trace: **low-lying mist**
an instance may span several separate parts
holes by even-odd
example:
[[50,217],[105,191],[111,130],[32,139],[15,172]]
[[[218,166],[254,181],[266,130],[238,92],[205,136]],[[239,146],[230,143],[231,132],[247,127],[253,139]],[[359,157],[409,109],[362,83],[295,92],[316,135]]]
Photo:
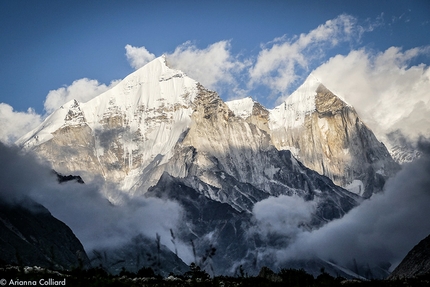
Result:
[[[430,173],[430,142],[421,138],[418,145],[422,155],[418,160],[405,165],[395,176],[387,181],[383,192],[376,194],[349,212],[344,217],[330,222],[318,229],[309,231],[305,228],[300,228],[313,211],[308,202],[289,199],[287,203],[280,207],[281,201],[286,201],[282,198],[278,199],[270,198],[256,204],[253,211],[261,230],[266,233],[285,235],[287,233],[290,239],[287,246],[280,248],[267,248],[265,256],[275,256],[279,266],[289,260],[308,258],[318,258],[346,266],[353,264],[376,266],[391,264],[391,269],[395,268],[411,248],[430,233]],[[291,219],[286,220],[287,215]]]
[[[97,179],[85,184],[74,182],[58,183],[56,175],[48,165],[42,163],[31,154],[23,154],[17,147],[10,147],[0,143],[0,180],[2,184],[0,188],[0,198],[9,204],[25,204],[28,197],[46,207],[54,216],[68,225],[82,243],[86,251],[90,252],[95,249],[120,247],[128,242],[134,237],[140,234],[155,240],[158,234],[162,243],[172,250],[178,249],[178,254],[183,260],[190,261],[193,256],[190,247],[176,240],[174,247],[171,239],[172,233],[183,227],[183,210],[177,202],[154,198],[148,198],[140,197],[132,198]],[[112,195],[116,200],[115,205],[106,198],[106,194]]]

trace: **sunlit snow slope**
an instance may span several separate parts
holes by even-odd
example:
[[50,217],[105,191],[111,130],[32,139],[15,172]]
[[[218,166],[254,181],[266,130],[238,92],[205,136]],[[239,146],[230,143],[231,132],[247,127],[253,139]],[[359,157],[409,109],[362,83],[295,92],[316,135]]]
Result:
[[89,172],[94,176],[100,175],[113,182],[121,182],[122,188],[126,190],[130,188],[139,172],[159,155],[164,155],[167,160],[173,147],[190,123],[191,105],[197,93],[197,82],[186,76],[183,72],[169,68],[163,55],[128,76],[113,88],[85,103],[80,103],[74,100],[65,104],[52,114],[38,127],[16,142],[28,149],[33,149],[53,164],[54,168],[60,172],[75,172],[83,169],[87,177]]

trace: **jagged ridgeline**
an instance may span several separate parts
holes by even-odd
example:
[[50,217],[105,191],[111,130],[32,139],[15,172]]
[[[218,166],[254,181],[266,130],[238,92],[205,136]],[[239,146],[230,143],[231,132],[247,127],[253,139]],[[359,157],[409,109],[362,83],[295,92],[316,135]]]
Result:
[[[360,119],[352,107],[331,92],[311,75],[300,88],[278,107],[270,111],[249,98],[225,103],[220,97],[180,71],[169,67],[164,57],[159,57],[128,76],[110,90],[85,103],[74,100],[65,104],[52,114],[38,127],[16,142],[27,150],[31,150],[52,164],[52,168],[62,174],[80,175],[85,183],[98,175],[131,197],[160,197],[179,202],[185,211],[186,228],[177,233],[178,239],[192,243],[196,261],[216,274],[232,274],[241,266],[251,272],[258,272],[262,266],[276,264],[258,256],[258,251],[268,246],[275,247],[281,242],[288,245],[288,238],[262,238],[250,231],[254,223],[252,214],[255,204],[270,197],[288,196],[301,198],[315,207],[309,220],[300,223],[300,228],[310,230],[342,216],[362,200],[381,190],[386,178],[397,170],[397,166],[386,149]],[[119,263],[121,254],[129,254],[123,248],[109,251]],[[217,248],[212,256],[205,255],[211,246]],[[107,191],[107,197],[115,203]]]

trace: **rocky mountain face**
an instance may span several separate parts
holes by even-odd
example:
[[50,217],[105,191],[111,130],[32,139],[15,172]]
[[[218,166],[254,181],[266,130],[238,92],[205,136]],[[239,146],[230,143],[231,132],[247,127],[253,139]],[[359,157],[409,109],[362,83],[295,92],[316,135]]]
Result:
[[[378,141],[372,132],[360,119],[354,109],[320,83],[314,76],[310,75],[306,81],[290,96],[280,105],[269,111],[265,109],[258,103],[250,104],[251,99],[239,100],[228,104],[240,116],[250,122],[255,122],[257,117],[264,124],[263,128],[270,134],[272,143],[278,150],[289,150],[293,152],[294,156],[306,166],[330,178],[335,183],[361,196],[368,198],[375,192],[381,191],[386,179],[394,174],[399,168],[398,164],[393,160],[384,144]],[[241,111],[241,107],[248,110],[248,112]]]
[[29,199],[19,205],[13,205],[4,202],[0,202],[0,261],[4,264],[8,264],[22,266],[38,266],[56,269],[66,269],[89,266],[89,260],[80,242],[73,233],[71,229],[62,222],[52,216],[47,209],[31,200]]
[[180,230],[176,236],[185,242],[192,242],[192,246],[194,255],[193,261],[207,271],[212,275],[227,274],[232,274],[237,270],[236,262],[241,258],[245,258],[249,252],[249,250],[253,250],[253,242],[247,238],[247,231],[251,218],[251,214],[244,212],[239,212],[229,204],[220,202],[209,198],[192,187],[192,184],[185,179],[173,177],[167,173],[163,173],[157,185],[149,189],[145,196],[165,198],[179,202],[186,212],[185,216],[188,228]]
[[[270,197],[297,196],[315,205],[310,221],[300,223],[300,228],[311,230],[342,216],[366,197],[381,189],[385,179],[397,168],[385,148],[360,120],[354,110],[319,83],[310,79],[279,107],[270,111],[250,99],[224,103],[216,93],[206,89],[180,71],[169,68],[164,57],[160,57],[130,75],[112,89],[85,103],[72,101],[64,105],[50,116],[37,128],[19,140],[18,144],[49,161],[58,173],[80,175],[85,182],[100,176],[132,197],[155,196],[179,202],[186,212],[186,228],[181,229],[177,236],[183,242],[192,242],[196,262],[218,274],[233,274],[240,265],[257,271],[261,264],[271,265],[270,259],[262,260],[257,250],[279,246],[279,242],[288,243],[288,238],[273,237],[265,240],[249,232],[254,223],[253,210],[255,204]],[[114,271],[122,267],[132,268],[136,262],[130,259],[132,252],[145,253],[144,244],[136,243],[114,250],[105,250],[109,256],[96,256],[94,260],[107,264]],[[334,184],[350,187],[353,193]],[[115,204],[115,199],[107,192],[108,199]],[[164,257],[174,260],[171,254]]]
[[393,271],[389,277],[390,279],[403,278],[409,278],[430,273],[430,235],[429,235],[410,250],[406,256],[398,266]]
[[[235,116],[225,103],[213,91],[201,90],[195,101],[194,111],[192,115],[192,124],[176,147],[174,155],[166,165],[160,167],[164,172],[156,185],[148,190],[145,195],[171,199],[180,202],[187,212],[187,220],[190,224],[189,229],[180,236],[185,241],[193,241],[198,252],[204,260],[203,264],[217,274],[233,274],[239,266],[237,262],[246,257],[244,264],[249,272],[256,272],[264,265],[274,265],[269,259],[258,262],[257,250],[279,242],[279,238],[263,241],[248,233],[252,223],[252,211],[254,204],[271,196],[285,195],[290,196],[296,195],[316,203],[316,208],[311,220],[305,224],[308,229],[316,228],[335,218],[339,218],[359,203],[359,197],[335,185],[327,178],[305,167],[293,157],[289,151],[278,151],[271,143],[269,134],[255,125]],[[209,246],[214,246],[220,252],[209,261],[206,251]]]
[[[194,181],[189,178],[176,178],[164,172],[156,186],[150,188],[145,195],[149,197],[153,196],[170,199],[179,202],[186,212],[186,220],[188,228],[182,230],[176,235],[184,241],[192,242],[195,263],[212,275],[225,275],[240,276],[240,272],[244,270],[249,274],[256,275],[264,266],[276,270],[279,266],[279,262],[274,261],[272,256],[264,255],[265,248],[281,248],[287,244],[290,238],[273,234],[264,239],[259,233],[253,230],[255,220],[250,212],[239,211],[233,206],[212,199],[193,187]],[[352,278],[351,274],[346,274],[343,269],[319,259],[302,260],[302,261],[293,260],[280,264],[285,268],[291,268],[304,269],[313,274],[320,274],[321,267],[335,276],[341,274],[347,278]],[[329,213],[330,203],[326,202],[326,219],[334,215]],[[319,220],[309,222],[308,228],[312,229],[312,224],[320,224]],[[322,212],[325,208],[321,208],[317,213]]]
[[309,200],[315,200],[322,204],[330,200],[333,213],[325,219],[322,213],[319,218],[321,222],[342,216],[344,210],[348,210],[358,203],[358,197],[336,186],[329,180],[306,168],[291,155],[290,151],[279,151],[271,144],[270,135],[263,130],[239,117],[235,117],[233,113],[217,94],[201,87],[194,103],[194,111],[192,115],[192,125],[184,134],[183,139],[176,145],[174,154],[167,164],[161,165],[160,169],[174,177],[182,178],[188,181],[190,185],[200,193],[211,199],[228,204],[237,210],[251,212],[255,203],[269,196],[290,195],[296,194]]

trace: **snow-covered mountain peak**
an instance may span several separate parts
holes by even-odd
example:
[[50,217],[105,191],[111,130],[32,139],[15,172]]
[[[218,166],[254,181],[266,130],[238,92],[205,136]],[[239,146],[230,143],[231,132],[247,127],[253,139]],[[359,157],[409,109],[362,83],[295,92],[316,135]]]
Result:
[[[20,139],[17,144],[29,147],[40,144],[52,138],[52,133],[63,126],[81,124],[86,123],[91,129],[100,129],[105,123],[105,119],[115,116],[121,118],[123,122],[122,126],[127,125],[132,125],[137,129],[136,123],[142,121],[141,112],[146,111],[148,117],[166,116],[165,112],[173,112],[182,107],[188,108],[193,100],[197,91],[197,82],[185,75],[182,71],[167,67],[165,56],[164,55],[155,59],[126,77],[119,83],[111,89],[84,103],[73,100],[63,105],[51,115],[38,127]],[[43,130],[43,138],[37,135]],[[34,141],[37,137],[38,141]]]
[[[157,157],[166,160],[171,157],[171,152],[181,135],[189,126],[193,109],[193,104],[197,96],[201,91],[198,82],[188,77],[182,71],[170,68],[166,63],[165,56],[160,56],[126,77],[111,89],[84,103],[73,100],[63,105],[46,119],[41,125],[20,139],[17,143],[27,149],[38,149],[39,153],[55,164],[54,168],[58,171],[67,173],[76,170],[87,170],[97,175],[108,176],[110,180],[120,183],[125,190],[129,189],[135,182],[139,172]],[[69,146],[78,146],[82,149],[77,153],[72,153],[64,148]]]
[[245,98],[239,99],[226,102],[226,103],[229,108],[235,115],[244,119],[245,119],[252,115],[253,108],[255,103],[256,103],[251,97],[247,97]]
[[303,84],[294,92],[280,105],[271,110],[270,121],[273,129],[286,126],[291,127],[296,127],[301,126],[304,122],[305,116],[315,111],[315,100],[316,92],[321,83],[313,74],[310,74]]
[[317,77],[311,73],[300,87],[294,92],[280,105],[271,110],[270,113],[271,129],[276,129],[282,127],[287,127],[294,128],[302,126],[306,116],[316,111],[324,113],[325,112],[330,111],[334,112],[345,106],[351,107],[343,98],[333,93],[323,85]]
[[311,88],[313,87],[317,87],[322,83],[317,76],[312,73],[311,72],[303,83],[297,90],[299,90],[301,88],[306,87],[306,86]]
[[[155,59],[126,77],[116,86],[109,91],[107,91],[103,97],[114,97],[118,104],[144,104],[148,106],[159,106],[160,102],[164,100],[171,103],[182,102],[181,98],[178,98],[178,94],[182,94],[187,89],[195,87],[196,82],[188,77],[182,71],[170,68],[166,63],[165,55],[163,55]],[[135,103],[121,103],[121,100],[126,101],[135,100]]]
[[319,88],[322,83],[312,74],[310,74],[301,86],[287,98],[284,102],[288,107],[294,105],[299,111],[304,113],[309,112],[315,110],[315,97],[317,93],[317,89]]
[[271,131],[272,140],[277,148],[291,150],[295,156],[308,167],[331,178],[335,183],[345,187],[360,186],[355,192],[363,196],[368,197],[374,192],[381,190],[386,176],[394,173],[397,167],[385,148],[359,118],[353,107],[349,105],[340,97],[325,87],[312,73],[301,86],[285,100],[282,104],[270,111],[269,127]]

